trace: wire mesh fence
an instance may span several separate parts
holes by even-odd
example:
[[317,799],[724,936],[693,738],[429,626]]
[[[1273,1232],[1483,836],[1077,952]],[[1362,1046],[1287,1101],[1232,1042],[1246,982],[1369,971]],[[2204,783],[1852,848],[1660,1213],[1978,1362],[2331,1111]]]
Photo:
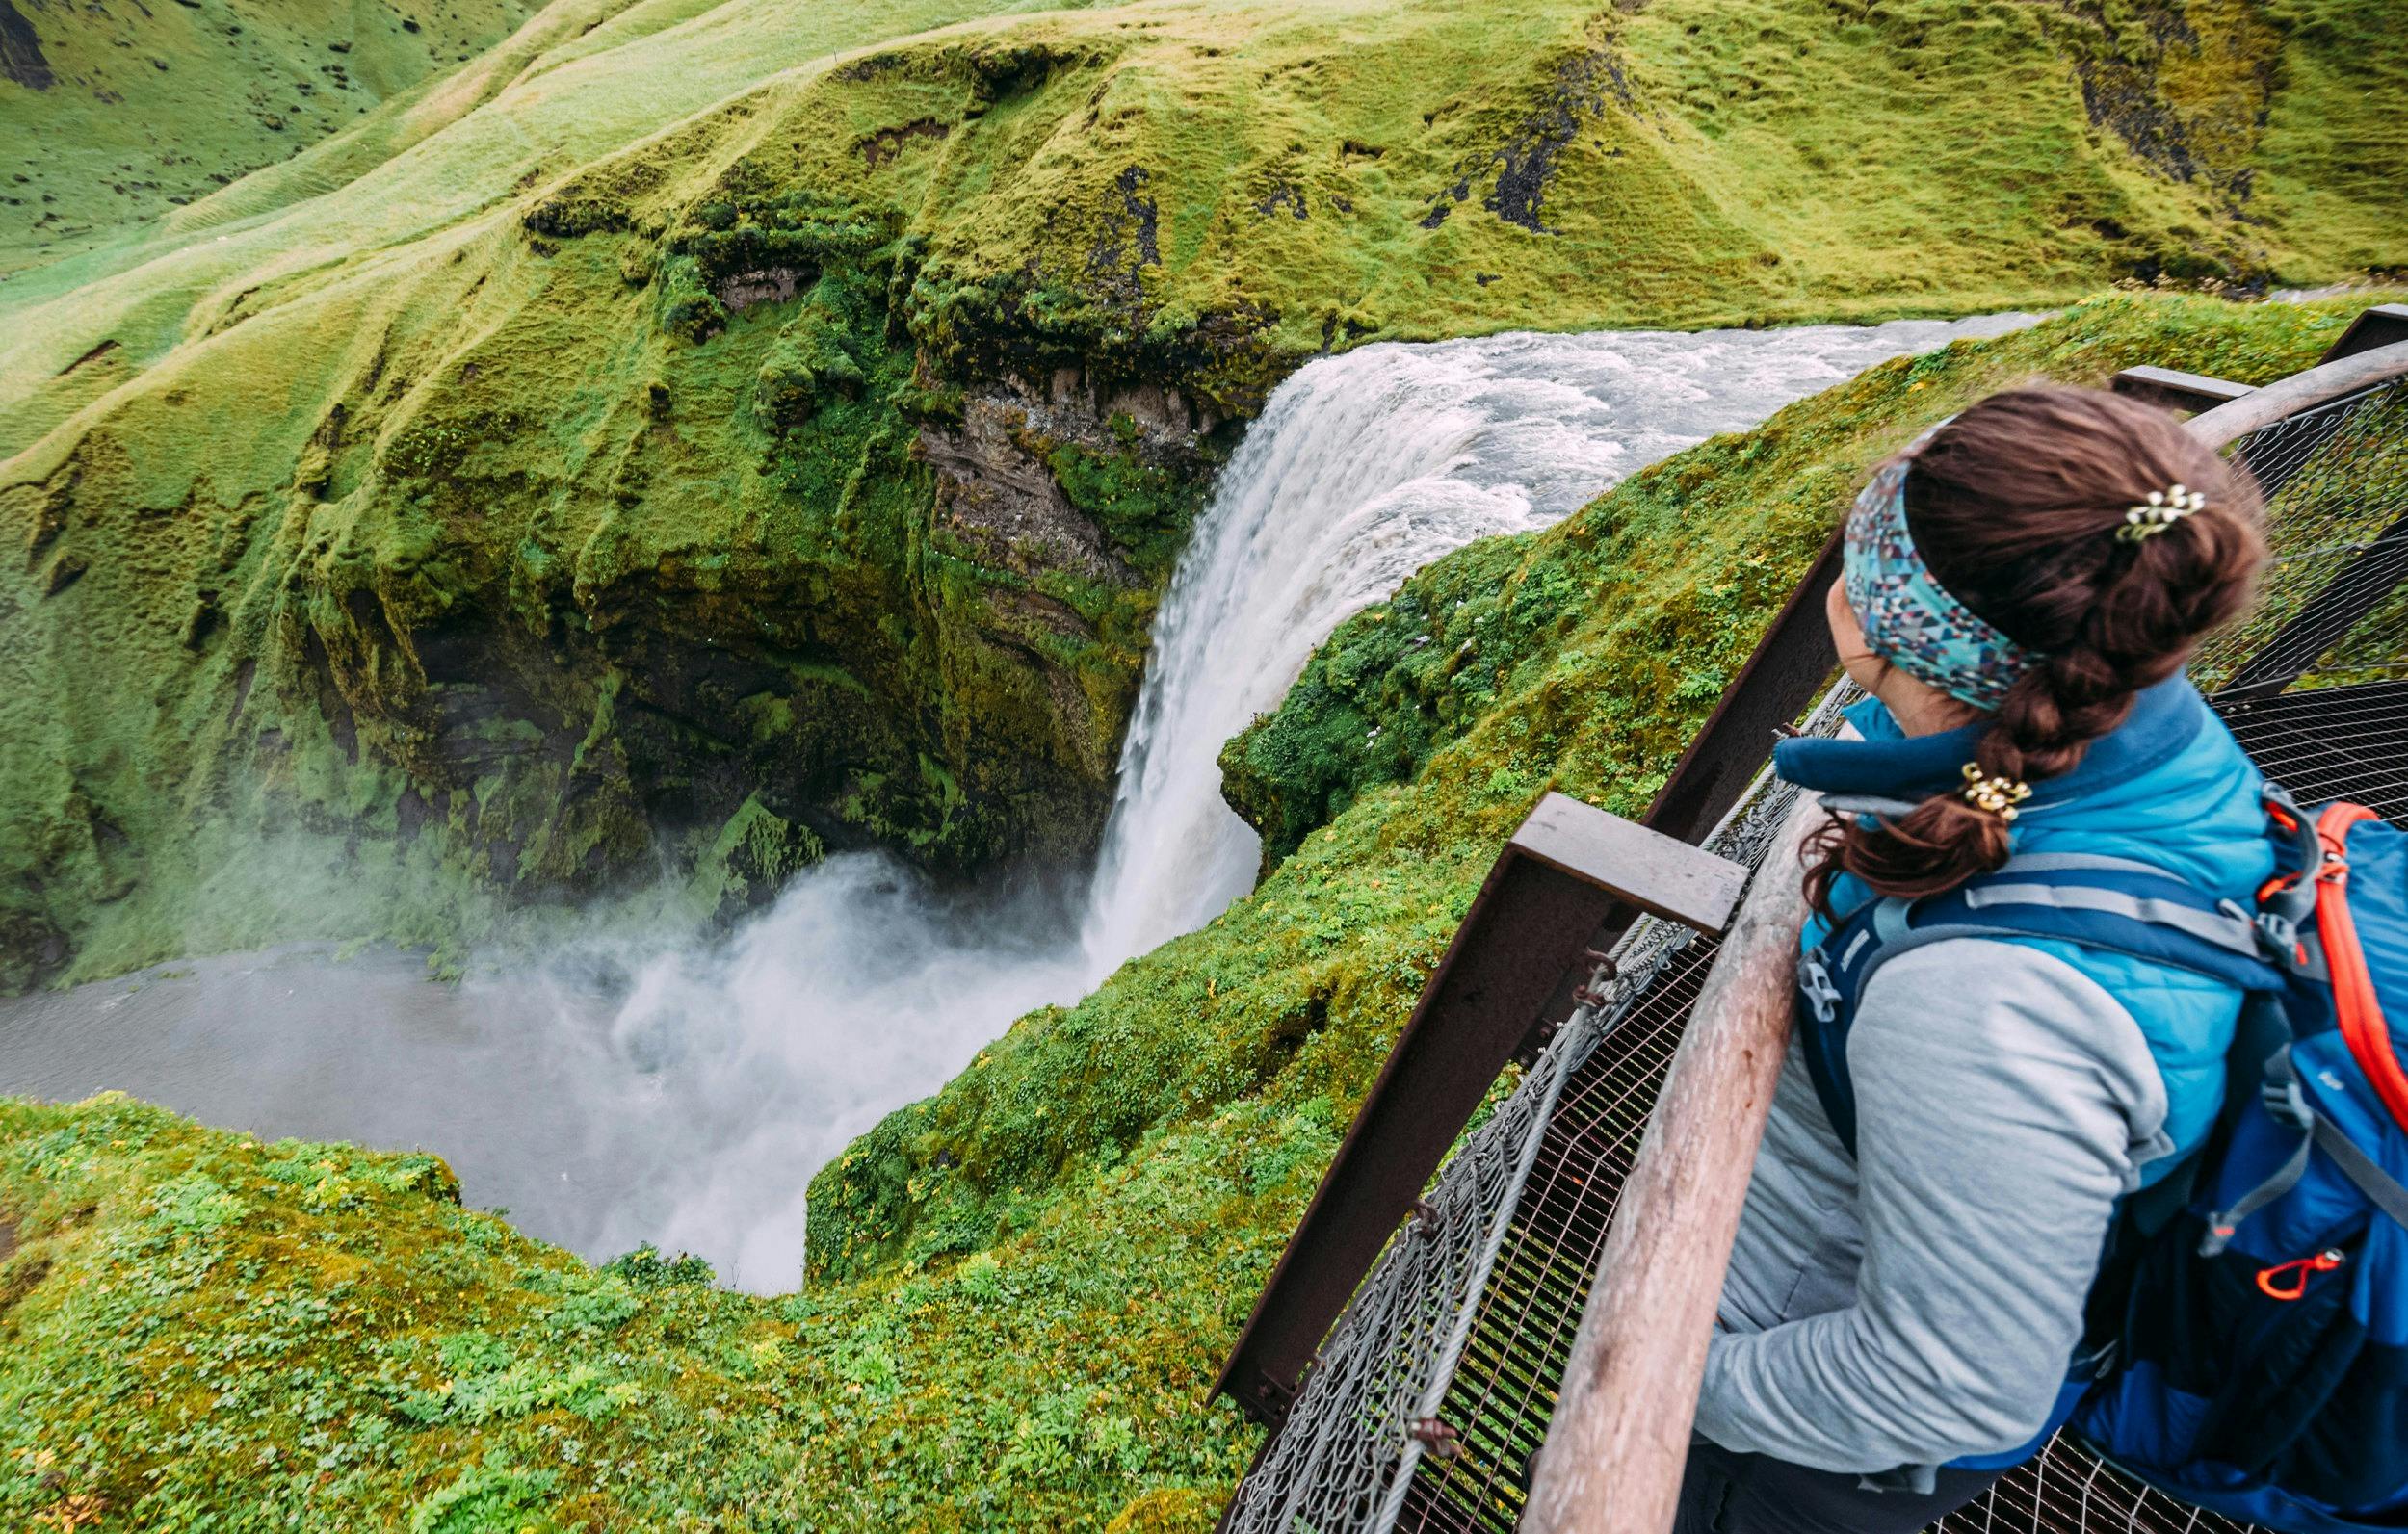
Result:
[[2228,709],[2290,689],[2343,686],[2408,677],[2408,377],[2390,381],[2270,424],[2234,443],[2230,455],[2255,474],[2267,496],[2269,559],[2252,613],[2204,644],[2192,666],[2204,689],[2220,696]]
[[[1447,1163],[1419,1213],[1397,1235],[1322,1348],[1281,1426],[1234,1499],[1221,1525],[1232,1534],[1341,1534],[1346,1531],[1509,1534],[1518,1524],[1572,1340],[1623,1181],[1715,946],[1709,938],[1643,917],[1615,949],[1611,975],[1591,977],[1603,1001],[1579,1010],[1517,1087]],[[2193,671],[2244,745],[2305,802],[2348,795],[2397,820],[2408,817],[2408,379],[2398,380],[2269,425],[2233,446],[2268,494],[2271,562],[2253,614],[2202,649]],[[1937,1526],[1942,1534],[2056,1534],[2111,1529],[2152,1534],[2244,1534],[2238,1526],[2141,1486],[2063,1439]],[[1767,774],[1704,845],[1753,868],[1793,793]],[[1830,732],[1853,690],[1842,685],[1804,722],[1808,732]]]
[[[1275,1438],[1241,1486],[1221,1523],[1229,1533],[1322,1534],[1401,1527],[1511,1527],[1510,1522],[1431,1521],[1438,1509],[1503,1495],[1518,1510],[1530,1455],[1541,1435],[1611,1205],[1711,946],[1678,923],[1641,917],[1590,982],[1603,1001],[1579,1008],[1519,1085],[1447,1162],[1420,1211],[1400,1230],[1324,1344]],[[1705,844],[1711,851],[1753,866],[1794,796],[1791,787],[1766,778]],[[1660,1021],[1662,1060],[1625,1066],[1626,1081],[1606,1085],[1591,1069],[1603,1042],[1645,1004]],[[1524,1198],[1534,1178],[1586,1244],[1533,1245],[1526,1217],[1541,1206]],[[1832,730],[1849,695],[1843,688],[1820,704],[1808,727]],[[1483,1376],[1494,1379],[1480,1410],[1465,1412],[1455,1396]]]

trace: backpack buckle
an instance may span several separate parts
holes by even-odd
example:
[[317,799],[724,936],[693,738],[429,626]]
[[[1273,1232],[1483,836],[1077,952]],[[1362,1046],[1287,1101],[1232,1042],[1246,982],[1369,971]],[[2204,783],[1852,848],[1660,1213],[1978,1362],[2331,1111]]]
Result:
[[1818,948],[1801,954],[1796,967],[1797,985],[1818,1022],[1827,1024],[1836,1020],[1838,1004],[1843,999],[1842,994],[1833,984],[1821,949]]
[[2313,1125],[2313,1112],[2306,1102],[2300,1083],[2294,1075],[2269,1079],[2262,1083],[2260,1090],[2261,1101],[2268,1114],[2279,1123],[2293,1130],[2307,1131]]
[[2262,942],[2276,958],[2288,964],[2295,965],[2304,959],[2297,923],[2289,917],[2270,910],[2261,910],[2254,916],[2253,923]]

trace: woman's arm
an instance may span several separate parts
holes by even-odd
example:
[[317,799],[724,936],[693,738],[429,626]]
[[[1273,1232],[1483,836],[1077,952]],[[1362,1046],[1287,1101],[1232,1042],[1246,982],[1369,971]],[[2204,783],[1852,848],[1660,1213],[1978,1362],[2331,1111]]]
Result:
[[1697,1418],[1700,1433],[1725,1447],[1824,1469],[1871,1472],[2015,1448],[2038,1433],[2066,1375],[2115,1199],[2134,1183],[2134,1150],[2154,1137],[2166,1111],[2162,1082],[2137,1027],[2114,998],[2060,958],[2027,945],[1965,939],[1933,944],[1890,960],[1868,985],[1850,1034],[1849,1056],[1859,1110],[1859,1212],[1866,1247],[1854,1305],[1754,1334],[1718,1334],[1710,1352]]

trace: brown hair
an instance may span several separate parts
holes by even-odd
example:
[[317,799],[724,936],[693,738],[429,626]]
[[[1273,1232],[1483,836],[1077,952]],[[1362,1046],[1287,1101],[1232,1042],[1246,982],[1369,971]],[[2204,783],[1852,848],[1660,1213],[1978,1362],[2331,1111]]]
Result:
[[[2256,486],[2161,410],[2091,389],[2025,388],[1996,395],[1966,409],[1915,455],[1905,481],[1905,513],[1913,542],[1936,580],[1982,619],[2044,659],[2012,686],[1975,750],[1982,774],[2034,783],[2074,769],[2092,742],[2123,723],[2138,692],[2177,672],[2201,636],[2242,611],[2265,553]],[[1971,805],[1953,784],[1903,816],[1871,823],[1836,815],[1812,843],[1805,890],[1816,908],[1828,914],[1832,881],[1845,871],[1881,894],[1911,898],[1946,891],[2006,861],[2009,827],[2002,816]],[[2207,507],[2137,542],[2117,536],[2130,507],[2178,483],[2204,494]]]

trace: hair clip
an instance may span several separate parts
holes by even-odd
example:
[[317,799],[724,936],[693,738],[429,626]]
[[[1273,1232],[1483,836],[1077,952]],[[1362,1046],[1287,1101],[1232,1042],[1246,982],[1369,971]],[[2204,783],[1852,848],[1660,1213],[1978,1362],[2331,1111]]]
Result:
[[2178,482],[2165,491],[2150,491],[2145,503],[2130,507],[2117,535],[2127,541],[2138,542],[2164,531],[2186,517],[2206,508],[2206,498]]
[[1983,811],[1999,815],[2002,820],[2011,822],[2019,816],[2017,806],[2031,796],[2031,791],[2028,783],[2001,776],[1986,776],[1976,763],[1966,763],[1962,769],[1965,785],[1960,793],[1967,802]]

